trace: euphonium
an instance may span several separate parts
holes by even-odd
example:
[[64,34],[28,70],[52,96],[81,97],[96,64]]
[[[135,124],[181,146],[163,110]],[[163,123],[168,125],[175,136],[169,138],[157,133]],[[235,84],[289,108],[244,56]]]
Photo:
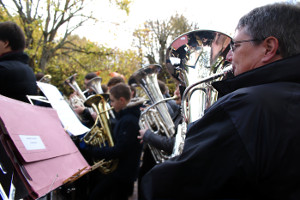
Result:
[[211,83],[224,77],[225,74],[231,70],[231,67],[226,60],[226,56],[230,49],[229,46],[231,39],[228,35],[220,32],[208,30],[196,30],[181,35],[172,42],[166,53],[166,66],[169,73],[180,83],[181,91],[182,103],[182,113],[183,121],[181,125],[177,128],[178,132],[176,136],[175,144],[172,156],[180,155],[183,149],[186,132],[188,124],[200,118],[204,115],[204,111],[214,103],[217,99],[217,91],[212,87]]
[[[84,105],[88,107],[92,107],[97,114],[95,122],[90,131],[86,133],[82,139],[85,143],[94,146],[99,146],[97,147],[102,148],[107,145],[110,147],[114,146],[113,138],[112,138],[109,114],[108,113],[113,108],[108,107],[107,101],[109,97],[108,94],[103,94],[101,86],[101,77],[96,77],[87,82],[87,87],[93,89],[97,94],[88,97],[84,103]],[[104,174],[110,173],[116,169],[119,160],[100,160],[101,164],[100,164],[98,169]],[[94,163],[99,163],[99,161],[94,160]]]
[[[175,130],[174,124],[169,114],[167,106],[165,102],[173,98],[164,99],[162,94],[158,85],[157,76],[161,69],[162,69],[160,65],[154,64],[150,64],[140,69],[133,73],[129,80],[129,84],[136,84],[142,88],[145,92],[150,100],[152,105],[145,109],[141,114],[139,121],[140,128],[143,129],[149,128],[150,130],[156,134],[160,134],[167,137],[173,137]],[[150,145],[148,145],[154,158],[156,163],[160,163],[168,159],[169,159],[169,155],[168,155],[163,151],[156,148]]]

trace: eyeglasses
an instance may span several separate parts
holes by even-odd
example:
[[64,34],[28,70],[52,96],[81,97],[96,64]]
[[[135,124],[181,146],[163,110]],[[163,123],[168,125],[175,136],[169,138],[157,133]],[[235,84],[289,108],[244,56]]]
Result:
[[236,48],[236,44],[239,44],[247,42],[259,41],[263,41],[265,39],[251,39],[249,40],[245,40],[235,41],[231,40],[230,44],[230,48],[232,52],[234,52]]

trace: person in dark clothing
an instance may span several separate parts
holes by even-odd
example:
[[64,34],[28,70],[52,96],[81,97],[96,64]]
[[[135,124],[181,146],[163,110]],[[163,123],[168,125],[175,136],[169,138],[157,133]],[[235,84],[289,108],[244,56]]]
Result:
[[[139,131],[140,135],[138,137],[141,141],[145,143],[155,147],[166,152],[166,153],[171,154],[173,150],[175,139],[174,137],[168,138],[165,136],[153,133],[150,129],[142,129]],[[173,94],[179,97],[175,102],[178,107],[173,114],[172,120],[174,123],[175,128],[175,132],[177,132],[177,127],[181,122],[182,118],[181,114],[180,105],[181,101],[180,96],[179,87],[177,87]]]
[[23,32],[19,26],[13,22],[8,21],[6,22],[0,22],[0,94],[11,98],[30,103],[26,96],[27,95],[37,95],[37,88],[35,75],[32,69],[28,64],[29,56],[24,52],[25,46],[25,37]]
[[[32,69],[28,64],[29,56],[24,52],[25,46],[25,37],[23,32],[21,28],[13,22],[7,21],[5,22],[0,22],[0,95],[28,103],[30,103],[26,95],[37,95],[37,87],[36,82],[35,75]],[[5,171],[13,172],[13,177],[14,178],[10,177],[11,181],[11,192],[15,187],[14,195],[19,196],[25,196],[24,190],[26,194],[26,188],[22,183],[21,178],[15,170],[10,168],[11,166],[2,165],[2,163],[6,164],[6,161],[1,160],[1,169],[6,169],[3,172],[4,176],[6,173]],[[1,186],[5,184],[1,175]],[[2,155],[1,154],[1,159],[4,159]],[[21,113],[25,111],[20,110]],[[17,122],[15,126],[18,126]]]
[[[168,111],[171,117],[172,118],[176,117],[177,110],[179,109],[179,105],[175,102],[176,101],[172,99],[167,101],[166,100],[166,104],[168,108]],[[163,82],[164,81],[158,80],[158,84],[161,92],[164,98],[170,98],[170,95],[168,93],[168,89],[167,85]]]
[[[173,151],[175,142],[175,136],[170,138],[157,134],[153,133],[150,129],[142,129],[138,132],[141,134],[137,137],[145,144],[143,145],[150,145],[160,150],[164,150],[167,154],[171,155]],[[143,199],[141,192],[141,181],[143,176],[151,169],[157,164],[154,158],[150,149],[148,146],[145,146],[144,149],[142,164],[140,170],[138,180],[138,199],[141,200]],[[177,86],[175,91],[174,92],[174,96],[175,96],[179,97],[175,101],[178,108],[173,114],[172,120],[174,124],[175,128],[175,135],[177,132],[177,128],[180,123],[181,123],[182,119],[181,110],[179,106],[180,106],[181,102],[181,98],[179,90],[179,86]]]
[[227,58],[232,64],[235,77],[214,83],[213,85],[222,97],[207,110],[203,117],[195,122],[189,129],[186,135],[185,145],[182,154],[161,164],[154,167],[142,180],[143,193],[146,199],[286,199],[300,199],[300,145],[300,123],[300,65],[300,8],[294,5],[282,3],[275,3],[254,9],[240,19]]
[[[119,83],[125,83],[125,81],[123,77],[121,76],[113,76],[115,77],[111,77],[107,83],[107,85],[106,83],[108,92],[109,94],[110,89],[114,86]],[[116,122],[116,119],[115,118],[111,118],[110,120],[112,127],[113,127]],[[114,115],[116,111],[114,109],[113,111]],[[135,98],[131,98],[132,101]]]
[[[94,120],[96,117],[96,113],[91,111],[93,110],[91,109],[86,107],[82,104],[76,104],[73,109],[75,113],[79,116],[82,123],[86,126],[90,128],[94,125]],[[89,72],[91,73],[86,74],[84,81],[84,82],[85,87],[89,81],[94,78],[97,77],[97,74],[93,72]],[[90,88],[86,88],[86,92],[85,90],[84,95],[87,99],[90,96],[95,94],[95,92]],[[70,100],[74,95],[78,95],[77,94],[75,91],[74,93],[70,95]]]
[[111,173],[102,176],[97,179],[99,181],[90,194],[89,199],[105,199],[107,198],[119,200],[126,199],[133,193],[134,182],[137,177],[140,163],[140,159],[142,148],[142,146],[137,138],[139,129],[138,123],[140,114],[140,105],[135,105],[131,107],[127,106],[130,103],[131,93],[129,86],[124,83],[120,83],[110,88],[110,95],[111,105],[116,112],[117,121],[113,130],[112,135],[114,142],[114,146],[106,146],[101,148],[89,146],[86,150],[90,155],[97,159],[107,159],[105,160],[118,159],[118,165],[116,170]]
[[[75,182],[73,184],[75,188],[77,188],[71,195],[75,196],[74,197],[73,199],[77,199],[79,200],[87,197],[88,196],[92,188],[97,184],[99,180],[98,176],[102,176],[100,170],[94,170],[86,175]],[[75,113],[79,116],[80,116],[80,121],[86,126],[90,128],[92,128],[95,124],[96,112],[93,108],[89,107],[87,107],[83,104],[79,103],[81,104],[75,104],[73,108]],[[83,141],[81,141],[85,134],[82,135],[78,137],[74,137],[73,139],[75,143],[78,147],[82,154],[90,165],[93,165],[94,163],[93,157],[87,152],[84,150],[87,148],[88,144],[87,144]],[[91,72],[85,75],[84,81],[85,89],[86,89],[83,93],[86,98],[87,99],[92,96],[96,94],[96,93],[93,89],[88,87],[88,83],[94,78],[98,77],[97,73]],[[77,92],[74,92],[70,97],[71,99],[73,95],[77,95]],[[64,195],[68,198],[68,192]],[[100,123],[98,123],[100,128],[101,127]]]

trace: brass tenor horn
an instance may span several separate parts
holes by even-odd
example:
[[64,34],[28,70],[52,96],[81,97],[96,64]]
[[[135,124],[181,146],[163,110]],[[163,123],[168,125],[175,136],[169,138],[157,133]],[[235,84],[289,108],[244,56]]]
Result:
[[177,128],[178,132],[176,136],[175,145],[173,151],[173,156],[179,155],[183,149],[187,126],[190,123],[202,117],[205,110],[213,104],[217,99],[217,91],[212,87],[211,83],[224,77],[225,74],[231,72],[231,67],[226,60],[226,56],[230,49],[229,46],[231,39],[228,35],[217,31],[209,30],[195,30],[181,35],[173,41],[167,50],[166,55],[166,67],[171,76],[180,83],[181,90],[182,102],[182,109],[183,123]]
[[[97,114],[95,122],[90,131],[85,134],[82,139],[86,144],[94,146],[98,146],[100,148],[107,146],[111,147],[115,145],[112,136],[112,132],[110,124],[110,117],[109,113],[113,108],[109,107],[109,104],[107,103],[109,96],[108,94],[104,94],[101,87],[101,83],[102,79],[100,77],[96,77],[87,82],[87,87],[93,89],[97,94],[88,97],[84,103],[84,105],[88,107],[92,107]],[[99,161],[92,158],[94,163],[101,163],[98,168],[103,174],[107,174],[113,172],[117,167],[118,163],[118,159],[110,160],[103,160]]]

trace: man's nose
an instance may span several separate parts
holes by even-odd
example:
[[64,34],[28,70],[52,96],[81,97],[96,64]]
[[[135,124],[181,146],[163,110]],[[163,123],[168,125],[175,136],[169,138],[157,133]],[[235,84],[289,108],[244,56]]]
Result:
[[232,62],[232,59],[233,53],[231,49],[226,56],[226,60],[229,62]]

